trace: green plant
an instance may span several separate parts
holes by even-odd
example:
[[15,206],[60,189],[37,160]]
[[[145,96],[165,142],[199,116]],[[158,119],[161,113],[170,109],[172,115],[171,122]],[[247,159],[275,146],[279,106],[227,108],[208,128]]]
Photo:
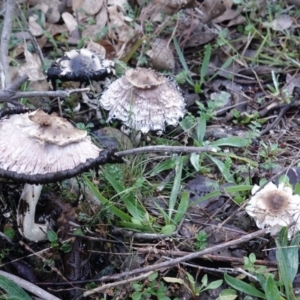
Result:
[[50,243],[51,243],[51,247],[54,249],[58,249],[66,253],[70,252],[72,249],[72,248],[71,244],[67,242],[63,243],[60,243],[58,237],[57,233],[52,230],[48,230],[47,233],[47,237]]
[[[222,138],[215,141],[204,141],[204,137],[208,120],[213,118],[215,109],[221,104],[217,102],[208,101],[206,106],[202,103],[198,102],[199,110],[199,117],[195,117],[191,115],[186,116],[180,123],[180,125],[187,135],[192,138],[195,146],[209,146],[220,152],[212,153],[203,153],[199,154],[193,153],[190,157],[190,162],[197,172],[200,172],[205,160],[209,159],[212,163],[216,165],[226,182],[235,183],[234,177],[231,171],[232,160],[235,159],[243,161],[247,160],[248,164],[251,166],[257,166],[257,163],[244,157],[239,157],[232,153],[220,151],[222,146],[230,147],[246,148],[250,144],[251,140],[246,138],[234,137]],[[222,161],[219,157],[224,159]]]
[[183,279],[179,278],[167,277],[163,277],[163,279],[167,282],[172,283],[176,283],[184,285],[187,288],[194,299],[198,299],[197,296],[198,296],[203,292],[207,290],[211,290],[219,288],[222,284],[224,280],[217,280],[210,283],[208,283],[208,277],[206,274],[202,277],[200,286],[198,285],[192,275],[187,272],[185,272],[185,278]]
[[196,250],[200,250],[204,249],[207,245],[207,237],[208,237],[206,232],[202,230],[198,232],[195,237],[196,241],[194,246]]
[[[165,225],[157,224],[156,218],[150,216],[144,206],[139,200],[139,195],[146,197],[148,193],[151,193],[153,188],[148,182],[142,174],[138,173],[137,177],[133,176],[133,171],[137,171],[136,167],[132,170],[126,176],[130,176],[130,181],[126,182],[125,174],[128,167],[124,170],[117,166],[105,166],[102,173],[108,184],[108,186],[113,188],[114,194],[112,199],[105,198],[86,176],[85,181],[93,193],[106,208],[118,218],[117,225],[134,230],[138,230],[144,232],[154,232],[169,235],[175,231],[177,225],[182,219],[185,214],[188,207],[188,196],[187,192],[183,192],[178,198],[182,177],[182,172],[184,157],[174,157],[173,161],[175,170],[175,176],[174,181],[169,198],[167,211],[160,206],[156,205],[164,219]],[[118,208],[113,198],[121,200],[120,205],[125,206],[127,212]],[[164,163],[164,167],[158,168],[151,174],[154,175],[161,170],[169,167]],[[147,190],[149,186],[150,190]]]
[[163,282],[161,282],[157,281],[158,273],[159,272],[155,272],[148,276],[146,283],[135,282],[131,285],[135,291],[132,295],[132,300],[138,300],[149,299],[149,297],[154,296],[159,300],[170,300],[172,299],[167,296],[166,297],[167,288]]
[[262,266],[258,267],[254,265],[256,260],[255,254],[250,254],[249,258],[245,258],[245,269],[249,271],[260,285],[260,289],[239,279],[232,277],[227,274],[223,275],[227,284],[233,288],[247,295],[269,300],[281,300],[286,298],[288,300],[296,300],[297,298],[295,295],[293,287],[293,282],[297,273],[299,260],[298,253],[298,247],[300,238],[298,234],[290,243],[288,242],[287,229],[283,228],[280,232],[279,236],[276,240],[276,256],[278,263],[278,268],[279,280],[274,280],[274,275],[269,272],[268,269]]
[[273,70],[272,71],[271,73],[272,75],[273,86],[269,85],[267,85],[271,93],[271,95],[272,97],[277,99],[284,103],[290,103],[292,96],[288,91],[288,90],[284,88],[282,90],[279,86],[279,83],[278,76],[275,76],[275,74]]

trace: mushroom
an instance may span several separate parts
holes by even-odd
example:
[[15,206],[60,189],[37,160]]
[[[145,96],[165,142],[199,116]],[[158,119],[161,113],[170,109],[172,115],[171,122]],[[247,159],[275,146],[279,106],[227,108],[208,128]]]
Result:
[[151,69],[140,68],[126,70],[125,75],[113,82],[102,95],[99,100],[102,108],[109,111],[108,122],[114,119],[118,119],[122,121],[124,125],[132,129],[146,133],[151,130],[156,131],[163,131],[165,128],[165,124],[176,126],[185,113],[185,102],[180,90],[175,81],[171,78],[163,75]]
[[290,238],[294,233],[300,229],[300,196],[296,194],[294,196],[292,188],[280,183],[277,187],[274,183],[270,182],[261,189],[258,185],[255,185],[252,190],[252,196],[245,211],[254,219],[258,228],[262,229],[268,226],[272,236],[277,234],[282,227],[288,227],[288,237]]
[[108,77],[110,77],[115,74],[114,65],[114,61],[107,60],[102,58],[94,52],[87,49],[82,49],[78,50],[73,50],[66,52],[63,57],[56,60],[47,71],[47,75],[48,79],[52,81],[53,87],[56,88],[55,81],[57,79],[64,81],[77,81],[87,83],[91,80],[99,81],[104,80]]
[[[106,162],[112,157],[113,150],[104,150],[97,147],[91,140],[86,131],[81,130],[74,128],[72,124],[65,119],[53,114],[49,115],[44,112],[40,109],[32,112],[25,112],[19,109],[9,109],[1,112],[0,117],[0,177],[8,179],[25,184],[18,207],[17,220],[20,233],[29,240],[34,241],[38,241],[46,239],[47,224],[36,224],[34,221],[35,210],[42,188],[42,184],[59,181],[73,177],[91,168]],[[17,115],[16,112],[22,112]]]

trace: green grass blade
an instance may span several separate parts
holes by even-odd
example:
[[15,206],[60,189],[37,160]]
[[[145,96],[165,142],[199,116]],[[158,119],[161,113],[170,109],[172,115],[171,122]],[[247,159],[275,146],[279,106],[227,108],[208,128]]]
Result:
[[178,224],[182,219],[185,215],[189,205],[189,196],[187,191],[183,191],[179,205],[174,217],[174,220],[175,224]]
[[253,188],[253,186],[243,185],[239,185],[235,186],[231,186],[224,189],[224,192],[221,190],[217,190],[210,193],[198,199],[189,205],[193,206],[198,204],[212,197],[214,197],[222,195],[223,193],[229,194],[236,193],[240,192],[249,191]]
[[131,220],[131,216],[125,213],[119,209],[117,207],[104,197],[103,197],[99,191],[91,181],[85,176],[84,175],[84,179],[87,185],[92,192],[102,205],[108,206],[110,210],[114,215],[118,217],[122,220],[125,221],[129,221]]
[[169,218],[172,219],[172,214],[173,216],[174,209],[177,199],[177,198],[180,188],[182,176],[183,161],[182,157],[178,157],[177,162],[176,160],[176,165],[175,169],[176,173],[172,189],[169,201]]
[[113,187],[116,192],[121,198],[123,200],[126,207],[128,211],[132,216],[134,218],[141,221],[143,220],[145,212],[143,209],[132,196],[132,194],[127,192],[126,188],[119,181],[115,180],[113,176],[106,170],[103,174],[106,179]]
[[269,300],[281,300],[281,296],[276,284],[272,276],[270,275],[269,275],[266,282],[266,286],[265,291],[266,299]]
[[205,116],[200,116],[202,117],[198,118],[198,123],[196,129],[197,140],[201,145],[203,142],[206,130],[207,121]]
[[208,68],[210,60],[211,60],[211,45],[209,44],[208,43],[205,47],[205,51],[204,56],[201,67],[200,72],[200,87],[205,81],[205,77],[207,73]]
[[174,45],[175,48],[180,61],[183,67],[186,72],[187,77],[187,81],[188,81],[190,85],[194,86],[194,83],[192,77],[190,76],[190,72],[188,67],[184,56],[181,50],[177,40],[175,36],[173,39]]
[[245,147],[249,146],[249,139],[247,139],[239,137],[229,137],[227,138],[222,138],[215,141],[210,144],[210,146],[215,147],[223,146],[238,147]]
[[1,275],[0,276],[0,288],[4,290],[8,295],[10,297],[21,300],[31,300],[31,297],[21,288],[13,281]]
[[235,289],[248,295],[264,299],[266,299],[265,294],[260,291],[253,286],[240,280],[233,277],[225,273],[224,276],[226,283]]

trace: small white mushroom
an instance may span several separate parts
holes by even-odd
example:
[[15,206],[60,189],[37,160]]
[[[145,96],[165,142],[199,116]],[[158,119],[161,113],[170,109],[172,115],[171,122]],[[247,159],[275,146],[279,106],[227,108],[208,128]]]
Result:
[[288,234],[289,238],[297,231],[300,229],[300,195],[293,195],[293,189],[281,183],[277,186],[271,182],[260,190],[259,186],[255,185],[252,190],[252,196],[245,211],[255,220],[257,227],[261,229],[266,228],[270,228],[271,235],[276,235],[282,227],[288,227]]
[[116,119],[121,120],[123,124],[134,130],[139,130],[143,133],[147,133],[151,130],[156,131],[164,131],[166,124],[176,126],[185,113],[185,102],[179,88],[174,80],[159,73],[151,69],[141,68],[131,69],[126,71],[125,75],[113,82],[99,99],[101,107],[109,111],[107,122]]
[[42,188],[42,184],[70,178],[90,168],[95,165],[105,162],[107,158],[106,151],[99,148],[92,142],[86,131],[79,130],[66,120],[55,115],[49,115],[40,110],[29,113],[16,114],[0,119],[0,177],[7,178],[16,181],[26,183],[20,199],[17,215],[17,219],[20,233],[26,238],[35,242],[46,239],[47,224],[35,224],[34,219],[35,210]]

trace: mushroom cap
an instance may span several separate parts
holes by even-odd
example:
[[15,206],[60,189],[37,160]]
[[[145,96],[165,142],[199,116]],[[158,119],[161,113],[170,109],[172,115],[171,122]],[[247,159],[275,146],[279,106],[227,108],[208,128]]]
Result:
[[112,83],[99,99],[101,107],[109,111],[108,120],[117,119],[121,120],[123,124],[135,130],[139,130],[146,134],[151,130],[158,131],[166,129],[164,124],[176,126],[185,113],[185,102],[179,88],[173,79],[165,76],[151,69],[141,68],[127,70],[126,74]]
[[271,182],[267,184],[261,190],[259,186],[255,185],[252,190],[252,196],[245,211],[254,219],[258,228],[262,228],[269,227],[272,235],[277,234],[283,226],[289,226],[288,231],[288,236],[291,237],[293,233],[299,230],[300,226],[299,222],[300,220],[300,195],[293,195],[293,190],[289,187],[281,183],[277,186]]
[[75,176],[93,167],[107,162],[111,157],[113,150],[103,150],[94,145],[86,132],[73,127],[66,119],[61,118],[56,115],[49,115],[40,110],[10,115],[3,118],[3,114],[1,114],[0,127],[0,177],[11,179],[17,182],[36,184],[41,184],[58,181]]
[[79,50],[73,50],[66,52],[63,57],[56,60],[47,71],[48,79],[52,80],[59,79],[63,81],[74,81],[87,82],[90,80],[100,81],[115,74],[114,66],[114,62],[109,60],[104,59],[100,57],[95,53],[87,49],[83,49]]

